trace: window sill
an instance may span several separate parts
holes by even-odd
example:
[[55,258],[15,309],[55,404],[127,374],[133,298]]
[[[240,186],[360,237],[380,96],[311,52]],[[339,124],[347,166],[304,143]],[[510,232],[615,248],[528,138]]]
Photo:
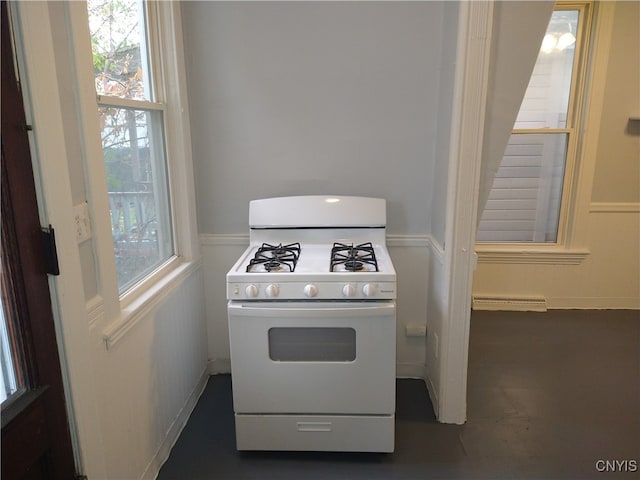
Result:
[[138,280],[126,290],[120,293],[119,299],[122,311],[126,311],[132,305],[136,303],[139,298],[144,297],[147,291],[151,290],[160,282],[169,276],[184,263],[184,259],[176,255],[174,255],[162,263],[153,270],[142,277],[142,279]]
[[476,244],[476,251],[478,258],[478,263],[511,264],[566,265],[579,265],[587,258],[590,253],[588,250],[576,250],[568,249],[555,245],[547,247],[537,245],[533,246],[486,244]]
[[200,268],[202,264],[202,260],[200,260],[182,263],[161,278],[134,299],[133,299],[122,309],[120,317],[104,329],[103,334],[103,339],[107,349],[113,348],[139,321],[147,316],[151,311],[171,294],[195,271]]

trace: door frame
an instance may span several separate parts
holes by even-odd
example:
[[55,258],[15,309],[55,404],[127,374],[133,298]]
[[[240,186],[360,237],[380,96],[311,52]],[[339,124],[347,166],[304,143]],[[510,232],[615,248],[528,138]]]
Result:
[[54,32],[53,26],[66,19],[57,17],[58,9],[50,9],[49,2],[10,2],[9,7],[14,31],[16,54],[24,99],[27,122],[33,126],[31,150],[41,224],[55,226],[60,276],[49,278],[49,284],[60,354],[77,470],[90,478],[103,478],[107,476],[101,420],[104,414],[100,397],[107,394],[96,376],[99,354],[104,347],[104,339],[88,320],[88,305],[85,298],[81,259],[75,233],[69,156],[74,154],[67,149],[62,102],[59,92],[64,91],[55,73],[59,68],[56,62],[60,59],[53,47],[60,43],[59,35],[67,35],[62,31]]
[[477,259],[475,252],[476,224],[485,115],[488,86],[493,17],[493,3],[489,0],[459,3],[456,61],[449,149],[447,187],[445,236],[443,245],[433,244],[428,309],[428,330],[426,356],[427,387],[439,422],[461,424],[466,421],[468,356],[473,274]]
[[15,68],[12,34],[7,1],[1,3],[2,40],[2,204],[3,276],[7,282],[7,320],[21,341],[23,359],[16,367],[21,370],[26,390],[4,409],[2,427],[2,476],[8,478],[72,478],[75,474],[75,463],[66,407],[64,388],[45,262],[37,198],[32,167],[29,137],[21,88]]

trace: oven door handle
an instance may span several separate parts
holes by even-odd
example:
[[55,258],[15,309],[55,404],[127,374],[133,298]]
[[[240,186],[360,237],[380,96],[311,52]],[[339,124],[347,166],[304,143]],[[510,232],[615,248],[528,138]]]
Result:
[[336,303],[327,304],[317,303],[291,303],[283,306],[281,303],[276,305],[271,303],[250,303],[228,302],[229,314],[232,316],[255,317],[255,316],[266,317],[289,318],[294,317],[315,316],[320,315],[324,318],[338,318],[359,317],[370,316],[368,317],[388,316],[393,315],[395,311],[395,301],[384,301],[386,302],[365,303],[345,302],[337,305]]

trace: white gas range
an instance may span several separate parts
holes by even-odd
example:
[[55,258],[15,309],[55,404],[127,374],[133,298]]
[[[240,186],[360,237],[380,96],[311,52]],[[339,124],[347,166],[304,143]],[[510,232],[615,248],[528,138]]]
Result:
[[395,325],[396,273],[385,245],[386,203],[383,199],[342,196],[302,196],[255,200],[250,203],[250,245],[227,274],[228,315],[237,449],[242,450],[307,450],[392,452],[394,447],[395,390]]

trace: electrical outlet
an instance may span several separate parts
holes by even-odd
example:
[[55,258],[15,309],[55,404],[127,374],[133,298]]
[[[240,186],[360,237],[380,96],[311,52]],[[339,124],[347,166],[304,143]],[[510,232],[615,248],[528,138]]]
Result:
[[90,239],[92,235],[91,228],[91,222],[87,202],[84,202],[73,207],[74,219],[74,224],[76,231],[76,240],[78,244]]
[[418,324],[405,324],[405,335],[408,337],[425,337],[427,332],[426,325]]

